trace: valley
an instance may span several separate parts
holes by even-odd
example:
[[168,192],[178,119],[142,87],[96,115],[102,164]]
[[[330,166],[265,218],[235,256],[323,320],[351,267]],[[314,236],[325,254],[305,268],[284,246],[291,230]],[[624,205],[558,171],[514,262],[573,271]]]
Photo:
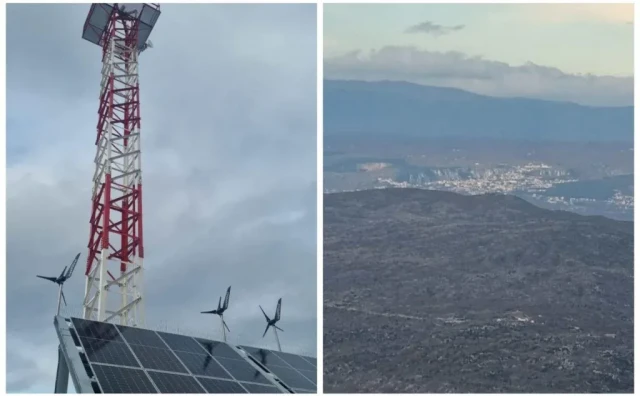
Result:
[[352,139],[328,138],[329,148],[325,154],[324,189],[326,193],[381,188],[415,188],[448,191],[469,195],[490,193],[513,194],[543,208],[570,211],[586,215],[601,215],[620,220],[632,220],[634,207],[633,184],[633,151],[630,144],[618,143],[593,143],[539,142],[523,148],[525,142],[479,139],[468,141],[457,139],[412,139],[399,143],[383,140],[373,141],[355,146]]

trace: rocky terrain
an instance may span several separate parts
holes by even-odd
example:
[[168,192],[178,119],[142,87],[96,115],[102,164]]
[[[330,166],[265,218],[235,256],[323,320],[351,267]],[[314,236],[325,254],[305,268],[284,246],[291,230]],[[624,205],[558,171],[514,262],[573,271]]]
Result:
[[633,392],[633,223],[541,209],[517,197],[493,194],[468,196],[448,192],[407,189],[383,189],[324,195],[324,392],[561,392]]

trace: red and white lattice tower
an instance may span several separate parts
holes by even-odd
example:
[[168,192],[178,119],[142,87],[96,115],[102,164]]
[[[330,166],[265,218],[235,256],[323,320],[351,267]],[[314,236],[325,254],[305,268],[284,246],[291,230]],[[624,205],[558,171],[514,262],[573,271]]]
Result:
[[141,154],[141,128],[138,65],[138,55],[149,46],[148,38],[160,12],[158,4],[92,4],[83,31],[83,38],[102,47],[102,76],[100,87],[96,144],[95,167],[93,175],[92,202],[83,311],[84,318],[102,321],[118,321],[122,324],[144,327],[143,266],[144,253]]

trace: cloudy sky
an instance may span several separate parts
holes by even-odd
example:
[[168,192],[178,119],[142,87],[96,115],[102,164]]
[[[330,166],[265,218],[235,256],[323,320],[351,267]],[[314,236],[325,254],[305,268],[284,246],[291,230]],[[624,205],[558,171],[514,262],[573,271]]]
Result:
[[329,4],[324,6],[324,69],[326,78],[377,80],[401,80],[430,85],[449,86],[494,96],[520,96],[572,101],[595,105],[629,105],[633,103],[633,4]]
[[[220,338],[218,322],[198,311],[213,309],[228,285],[233,285],[230,308],[225,318],[231,330],[230,342],[276,347],[271,337],[261,338],[265,323],[257,304],[272,313],[278,297],[283,297],[281,342],[285,350],[316,355],[316,14],[315,5],[166,5],[152,35],[154,48],[145,52],[140,60],[145,229],[145,279],[147,323],[152,326]],[[56,365],[56,335],[52,324],[56,303],[56,286],[34,277],[38,274],[55,276],[81,251],[81,263],[86,259],[89,230],[90,194],[101,63],[99,48],[80,38],[89,5],[8,5],[7,18],[7,385],[9,392],[52,392]],[[78,314],[85,286],[81,264],[65,288],[70,312]]]

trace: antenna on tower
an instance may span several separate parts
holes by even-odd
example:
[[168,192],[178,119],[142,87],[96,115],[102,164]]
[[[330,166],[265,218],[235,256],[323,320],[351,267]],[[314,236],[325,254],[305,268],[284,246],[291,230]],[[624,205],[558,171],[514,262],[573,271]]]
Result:
[[67,271],[67,266],[65,266],[61,274],[57,277],[49,277],[38,275],[35,276],[43,279],[51,281],[59,286],[58,299],[56,315],[59,315],[60,311],[61,303],[61,298],[64,303],[66,307],[67,303],[64,295],[63,288],[64,282],[70,278],[80,257],[80,253],[78,253]]
[[148,40],[143,46],[140,50],[140,54],[141,53],[147,49],[149,48],[153,48],[153,44],[152,44],[151,40]]
[[280,320],[281,308],[281,303],[282,297],[278,301],[276,311],[273,319],[270,319],[262,308],[263,307],[259,306],[267,322],[266,328],[263,334],[263,339],[270,327],[272,327],[275,336],[279,351],[282,351],[278,335],[277,330],[284,331],[275,324]]
[[219,316],[221,321],[223,338],[226,343],[226,331],[230,331],[223,318],[223,314],[227,309],[229,305],[229,302],[231,286],[229,286],[226,292],[226,297],[225,295],[224,303],[221,303],[222,299],[221,296],[219,299],[218,308],[214,310],[201,312],[203,314],[214,314]]

